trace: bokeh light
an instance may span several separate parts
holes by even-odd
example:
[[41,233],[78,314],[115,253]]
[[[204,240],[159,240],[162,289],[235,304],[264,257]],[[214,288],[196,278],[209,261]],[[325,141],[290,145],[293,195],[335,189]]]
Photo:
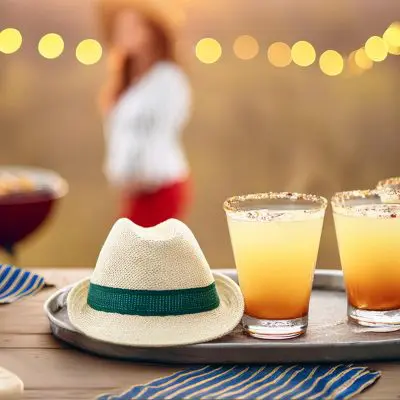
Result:
[[3,52],[5,54],[11,54],[19,50],[22,44],[22,36],[20,32],[16,29],[12,28],[6,28],[0,32],[0,52]]
[[388,28],[383,35],[383,40],[387,43],[389,47],[391,47],[395,48],[400,47],[400,22],[396,22],[392,24]]
[[49,59],[54,59],[60,56],[64,49],[64,42],[61,36],[54,33],[50,33],[43,36],[40,40],[38,46],[38,51],[44,58]]
[[305,67],[309,66],[314,63],[316,57],[316,53],[314,48],[310,42],[304,41],[298,41],[292,46],[291,53],[293,62],[301,67]]
[[217,62],[221,58],[222,54],[222,48],[219,42],[212,38],[202,38],[197,44],[195,49],[197,58],[203,63],[207,64],[211,64]]
[[356,50],[354,57],[355,64],[360,68],[364,70],[367,70],[372,68],[373,66],[373,62],[367,55],[364,48],[363,48]]
[[400,55],[400,46],[397,46],[399,47],[389,45],[389,47],[388,52],[393,55]]
[[280,42],[275,42],[269,46],[267,55],[270,63],[274,66],[280,68],[288,66],[292,61],[291,51],[290,47],[286,43]]
[[387,43],[380,37],[378,36],[374,36],[370,38],[369,38],[365,44],[365,52],[368,57],[372,60],[376,62],[380,62],[386,59],[386,58],[388,54],[388,47]]
[[254,37],[248,35],[244,35],[238,37],[235,41],[233,47],[234,52],[237,57],[242,60],[248,60],[252,59],[258,55],[259,51],[259,45],[257,41]]
[[337,52],[333,50],[327,50],[320,56],[319,63],[321,69],[323,73],[329,76],[334,76],[338,75],[343,72],[344,65],[344,61],[342,56]]
[[[357,76],[363,74],[366,70],[362,68],[359,67],[355,61],[355,56],[357,51],[352,51],[348,57],[347,62],[347,71],[350,75],[354,75]],[[367,58],[367,60],[373,64],[373,62]]]
[[78,45],[76,49],[76,57],[78,61],[85,65],[92,65],[97,63],[101,59],[102,55],[102,47],[100,43],[96,40],[92,39],[86,39],[81,41]]

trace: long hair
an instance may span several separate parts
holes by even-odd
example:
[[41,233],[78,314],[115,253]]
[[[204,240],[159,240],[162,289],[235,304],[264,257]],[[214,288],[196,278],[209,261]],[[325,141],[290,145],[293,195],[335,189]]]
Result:
[[101,29],[105,42],[109,48],[109,65],[107,81],[100,94],[100,107],[103,113],[107,113],[115,104],[136,77],[135,66],[138,59],[134,56],[120,55],[113,47],[112,38],[115,25],[115,20],[118,13],[124,10],[132,10],[140,14],[152,32],[157,48],[157,61],[165,60],[177,62],[175,50],[175,36],[172,28],[166,19],[156,12],[156,9],[149,6],[150,0],[108,0],[101,0],[99,4],[99,13]]

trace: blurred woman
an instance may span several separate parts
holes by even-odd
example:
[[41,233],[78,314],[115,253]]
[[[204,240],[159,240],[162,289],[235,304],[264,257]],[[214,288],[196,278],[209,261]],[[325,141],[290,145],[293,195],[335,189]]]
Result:
[[109,50],[109,76],[100,98],[101,109],[104,117],[106,148],[105,173],[110,183],[120,189],[122,197],[122,206],[121,215],[144,227],[153,226],[170,218],[183,218],[189,198],[189,168],[181,143],[181,135],[190,114],[191,93],[187,77],[178,63],[175,54],[175,44],[170,25],[165,17],[149,6],[150,0],[101,0],[100,5],[102,27]]

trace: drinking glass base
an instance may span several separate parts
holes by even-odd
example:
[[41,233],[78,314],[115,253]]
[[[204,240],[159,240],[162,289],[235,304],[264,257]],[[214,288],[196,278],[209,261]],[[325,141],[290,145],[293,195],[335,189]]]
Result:
[[258,319],[245,314],[242,320],[242,324],[245,332],[249,335],[255,338],[270,340],[278,340],[295,338],[305,333],[308,325],[308,317],[306,316],[301,318],[286,320],[274,320]]
[[392,331],[396,329],[400,329],[400,309],[387,311],[381,311],[363,310],[356,308],[349,304],[348,307],[348,317],[350,321],[362,326],[378,328],[383,329],[388,329],[388,331]]

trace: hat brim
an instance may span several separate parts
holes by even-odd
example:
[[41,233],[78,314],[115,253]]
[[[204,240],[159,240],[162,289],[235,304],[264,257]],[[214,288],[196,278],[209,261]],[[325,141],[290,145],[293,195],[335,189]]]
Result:
[[243,297],[237,284],[229,278],[224,275],[213,273],[220,301],[220,305],[214,310],[200,313],[175,316],[148,316],[126,315],[115,313],[108,313],[92,309],[87,303],[88,290],[90,278],[78,282],[69,293],[67,301],[68,315],[73,326],[89,337],[114,344],[143,347],[162,347],[192,344],[210,341],[221,337],[231,332],[239,323],[243,315],[244,307]]

